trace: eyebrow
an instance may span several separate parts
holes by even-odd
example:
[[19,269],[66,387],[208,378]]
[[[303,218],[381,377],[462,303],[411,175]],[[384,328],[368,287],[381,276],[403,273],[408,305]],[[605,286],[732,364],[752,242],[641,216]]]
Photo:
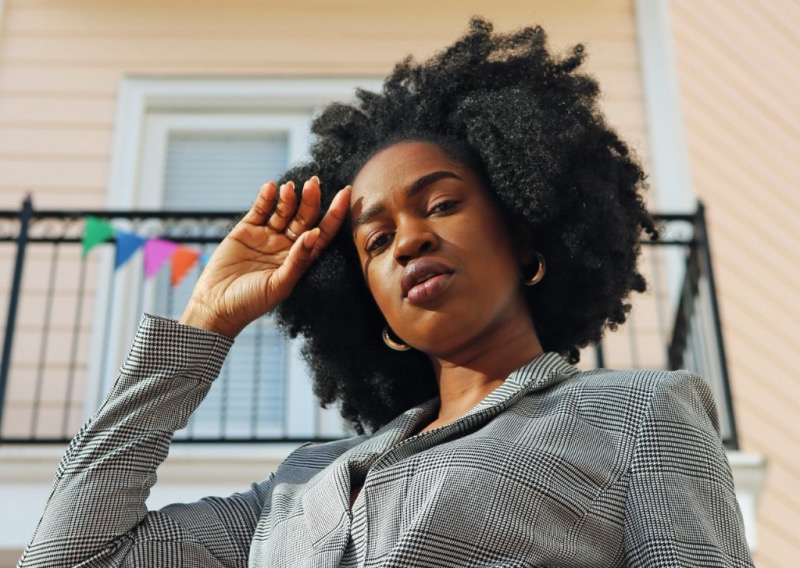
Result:
[[[453,172],[449,171],[437,171],[425,175],[421,177],[408,186],[405,191],[405,197],[409,198],[420,192],[428,186],[442,179],[455,179],[462,180],[462,178]],[[378,203],[369,207],[354,220],[352,226],[352,232],[355,233],[361,225],[365,224],[385,210],[385,205],[382,203]]]

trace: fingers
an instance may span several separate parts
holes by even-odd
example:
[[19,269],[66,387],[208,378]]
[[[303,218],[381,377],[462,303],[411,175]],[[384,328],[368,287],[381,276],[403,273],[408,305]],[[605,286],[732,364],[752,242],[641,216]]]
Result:
[[289,223],[285,231],[290,238],[295,235],[300,236],[315,225],[319,215],[320,203],[320,195],[319,178],[315,176],[306,181],[302,189],[300,203],[294,216]]
[[[268,227],[277,233],[281,233],[293,242],[314,227],[319,215],[321,196],[319,178],[315,175],[304,183],[299,205],[293,182],[289,181],[276,190],[275,182],[270,182],[262,186],[254,204],[242,220],[245,222]],[[312,250],[314,258],[331,242],[346,218],[349,209],[350,185],[336,193],[327,212],[319,223],[320,233],[318,237],[314,237],[315,242]]]
[[350,196],[350,186],[348,185],[337,193],[334,197],[328,210],[323,218],[319,223],[320,233],[313,246],[313,251],[312,258],[316,258],[319,254],[333,239],[345,220],[349,210]]
[[[302,234],[292,246],[284,262],[276,272],[276,286],[286,291],[291,290],[302,275],[330,242],[343,223],[349,209],[350,189],[348,185],[335,196],[328,211],[318,226]],[[286,297],[282,293],[280,297]]]
[[294,183],[290,181],[280,187],[278,193],[278,201],[274,211],[265,225],[279,233],[284,232],[295,213],[297,198],[295,191]]
[[281,301],[287,297],[300,278],[313,262],[314,249],[321,230],[317,227],[303,234],[293,243],[285,260],[277,270],[270,282],[271,291],[270,295],[277,298]]
[[276,197],[276,187],[274,182],[270,181],[262,186],[253,205],[243,218],[243,222],[256,225],[261,225],[265,224],[267,217],[273,210]]

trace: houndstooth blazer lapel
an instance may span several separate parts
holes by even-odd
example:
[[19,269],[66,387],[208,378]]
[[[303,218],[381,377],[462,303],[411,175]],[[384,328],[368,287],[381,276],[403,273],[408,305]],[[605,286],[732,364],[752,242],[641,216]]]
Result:
[[351,478],[349,473],[353,467],[380,471],[412,455],[466,432],[473,431],[529,392],[543,389],[567,379],[578,371],[555,353],[546,353],[511,374],[504,382],[464,416],[421,437],[411,435],[435,416],[439,406],[439,399],[432,399],[401,414],[366,440],[343,453],[310,483],[302,497],[303,516],[312,546],[309,567],[338,566],[348,542],[349,536]]

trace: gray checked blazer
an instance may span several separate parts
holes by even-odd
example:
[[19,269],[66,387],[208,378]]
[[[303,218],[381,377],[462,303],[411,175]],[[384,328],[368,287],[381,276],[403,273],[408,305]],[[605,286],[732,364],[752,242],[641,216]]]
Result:
[[[690,373],[653,371],[579,371],[550,352],[517,371],[471,411],[451,424],[420,434],[414,433],[438,411],[436,399],[409,410],[372,435],[300,447],[272,474],[243,493],[148,511],[144,503],[175,431],[183,426],[209,389],[232,342],[224,337],[145,315],[130,354],[103,406],[71,442],[60,464],[50,499],[19,567],[408,567],[752,567],[727,460],[719,439],[713,402],[704,381]],[[364,482],[354,506],[349,502],[350,484]]]

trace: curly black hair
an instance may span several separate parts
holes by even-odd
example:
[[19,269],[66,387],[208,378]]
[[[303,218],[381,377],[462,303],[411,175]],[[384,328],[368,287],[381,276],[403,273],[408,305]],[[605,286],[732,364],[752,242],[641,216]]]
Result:
[[[322,181],[324,209],[338,189],[350,183],[366,161],[380,150],[399,141],[429,141],[477,172],[497,200],[507,222],[522,226],[547,262],[547,276],[538,286],[524,288],[527,302],[542,347],[577,362],[580,348],[600,340],[605,328],[613,329],[627,319],[629,292],[645,290],[645,282],[637,267],[642,230],[656,238],[655,226],[643,203],[644,174],[624,142],[606,123],[597,106],[599,87],[594,79],[578,70],[585,58],[582,44],[560,58],[548,51],[545,32],[539,27],[528,27],[509,34],[494,33],[491,23],[474,17],[465,36],[431,59],[419,64],[409,57],[397,65],[379,93],[358,89],[355,104],[335,103],[325,108],[313,123],[312,161],[290,169],[280,181],[302,181],[316,174]],[[380,335],[386,323],[366,286],[350,231],[342,230],[277,310],[278,322],[291,336],[304,336],[304,354],[314,375],[314,389],[322,404],[338,403],[344,419],[358,432],[378,428],[403,411],[438,394],[433,368],[427,355],[417,351],[399,353],[386,348]]]

